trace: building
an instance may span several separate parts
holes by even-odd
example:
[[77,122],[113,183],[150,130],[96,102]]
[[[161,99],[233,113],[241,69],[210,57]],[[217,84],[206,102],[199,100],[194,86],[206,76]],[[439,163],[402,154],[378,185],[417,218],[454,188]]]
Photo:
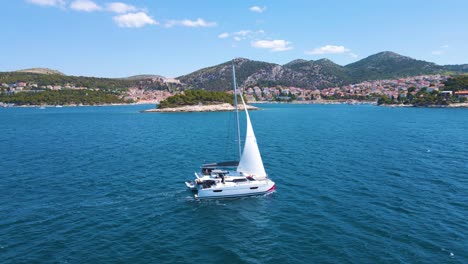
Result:
[[452,96],[453,92],[452,94],[452,91],[443,91],[440,93],[446,96]]
[[457,91],[454,93],[456,97],[457,96],[459,98],[468,98],[468,90],[460,90],[462,91]]

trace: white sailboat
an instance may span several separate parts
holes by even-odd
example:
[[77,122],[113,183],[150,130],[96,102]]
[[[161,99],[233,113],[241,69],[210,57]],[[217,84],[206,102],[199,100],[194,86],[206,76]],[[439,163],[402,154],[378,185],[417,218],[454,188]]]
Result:
[[265,194],[274,191],[276,187],[275,183],[269,179],[265,170],[249,115],[244,99],[240,96],[244,107],[246,118],[246,128],[245,145],[242,153],[241,148],[239,116],[237,97],[237,89],[235,75],[235,68],[233,63],[232,68],[233,74],[234,102],[236,110],[236,116],[237,138],[240,161],[233,161],[204,164],[203,163],[201,173],[195,173],[196,178],[192,181],[186,181],[185,183],[188,188],[194,192],[195,198],[220,198],[235,197]]

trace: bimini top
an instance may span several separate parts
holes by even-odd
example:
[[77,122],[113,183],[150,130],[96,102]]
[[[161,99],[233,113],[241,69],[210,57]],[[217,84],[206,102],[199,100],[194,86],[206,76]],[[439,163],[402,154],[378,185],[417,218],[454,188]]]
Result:
[[207,164],[203,164],[202,167],[203,168],[211,168],[228,167],[237,167],[239,163],[238,161],[225,161],[223,162],[211,163]]

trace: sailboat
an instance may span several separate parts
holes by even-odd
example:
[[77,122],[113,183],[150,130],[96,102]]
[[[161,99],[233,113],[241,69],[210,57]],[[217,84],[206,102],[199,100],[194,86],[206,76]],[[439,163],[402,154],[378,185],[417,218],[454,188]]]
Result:
[[185,181],[186,186],[194,193],[194,197],[198,199],[213,198],[222,198],[248,196],[264,194],[273,192],[276,188],[275,182],[269,179],[264,167],[248,111],[244,99],[240,96],[245,113],[246,119],[246,131],[244,148],[241,152],[241,140],[239,120],[239,110],[237,96],[237,89],[235,73],[234,61],[232,65],[234,96],[234,102],[236,114],[237,141],[240,161],[229,161],[205,164],[202,165],[201,172],[195,172],[195,179],[192,181]]

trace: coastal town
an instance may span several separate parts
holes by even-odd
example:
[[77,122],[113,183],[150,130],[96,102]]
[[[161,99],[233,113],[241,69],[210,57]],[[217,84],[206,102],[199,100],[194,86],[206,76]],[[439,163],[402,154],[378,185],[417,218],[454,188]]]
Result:
[[[293,100],[298,101],[331,100],[336,100],[341,101],[346,100],[373,101],[380,96],[386,96],[395,98],[402,97],[407,97],[409,93],[416,95],[420,90],[425,88],[428,93],[435,91],[452,95],[452,91],[444,91],[444,83],[451,76],[437,74],[435,75],[424,75],[412,77],[393,79],[369,81],[338,87],[331,87],[323,89],[305,89],[294,87],[260,87],[256,86],[247,88],[245,92],[248,100],[252,102],[259,101],[289,101]],[[464,97],[468,96],[467,91],[454,92],[458,96]]]
[[[241,87],[247,100],[252,103],[283,102],[308,103],[319,103],[327,102],[331,103],[360,102],[375,103],[379,97],[385,96],[389,98],[405,98],[409,95],[415,95],[423,89],[428,93],[436,91],[447,96],[455,96],[458,98],[468,98],[468,91],[444,91],[445,83],[450,77],[449,75],[434,74],[432,75],[423,75],[396,79],[376,80],[335,87],[330,87],[322,89],[306,89],[298,87],[280,86],[281,85],[267,87],[253,86]],[[126,101],[141,104],[158,104],[163,100],[176,94],[184,93],[183,89],[170,89],[160,84],[175,84],[181,87],[180,81],[176,79],[166,79],[157,77],[141,81],[136,85],[123,91],[122,96]],[[11,94],[22,92],[39,92],[49,90],[53,91],[68,90],[85,90],[98,91],[100,88],[92,87],[77,86],[71,83],[63,85],[38,85],[37,83],[19,82],[13,83],[0,83],[2,93]]]

